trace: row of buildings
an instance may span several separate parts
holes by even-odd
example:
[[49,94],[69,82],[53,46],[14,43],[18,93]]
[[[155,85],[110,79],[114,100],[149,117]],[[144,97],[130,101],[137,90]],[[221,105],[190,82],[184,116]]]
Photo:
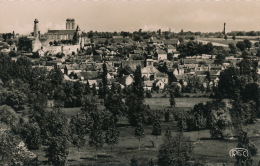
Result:
[[[144,90],[150,90],[154,87],[158,87],[161,91],[167,88],[169,84],[170,78],[169,74],[172,75],[171,81],[180,87],[187,85],[189,79],[195,76],[199,79],[201,85],[207,88],[208,85],[213,86],[217,86],[219,79],[220,73],[226,68],[230,66],[235,66],[240,60],[227,61],[225,65],[218,65],[214,64],[214,59],[184,59],[176,61],[148,59],[144,60],[133,60],[111,61],[105,61],[108,69],[108,85],[110,86],[114,83],[119,85],[123,88],[128,86],[132,84],[134,80],[133,73],[130,72],[126,74],[120,74],[119,70],[129,68],[129,70],[134,71],[137,65],[141,66],[141,71],[144,82]],[[64,74],[64,79],[68,81],[79,81],[83,83],[89,82],[91,88],[95,83],[98,89],[99,82],[102,82],[102,75],[103,71],[102,66],[104,62],[98,62],[91,60],[82,61],[79,63],[64,63],[57,61],[46,61],[45,67],[51,69],[55,66],[61,69]],[[166,65],[168,69],[168,73],[158,71],[159,66]],[[205,63],[201,64],[202,60],[207,61],[206,65]],[[179,84],[182,80],[183,85]],[[206,77],[210,77],[210,81],[206,79],[209,79]]]

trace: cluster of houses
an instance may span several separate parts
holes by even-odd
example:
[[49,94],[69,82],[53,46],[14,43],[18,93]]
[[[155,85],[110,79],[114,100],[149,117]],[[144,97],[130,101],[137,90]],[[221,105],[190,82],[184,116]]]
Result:
[[[183,58],[179,58],[180,53],[177,51],[177,47],[180,43],[178,39],[160,40],[152,37],[148,39],[145,39],[141,42],[135,42],[129,37],[115,36],[109,39],[105,38],[97,38],[85,43],[83,50],[91,49],[91,54],[89,55],[78,56],[81,50],[77,50],[75,55],[70,55],[68,54],[61,58],[57,58],[56,55],[52,55],[52,61],[45,61],[42,67],[45,67],[50,70],[55,67],[59,67],[64,74],[64,79],[68,81],[80,81],[83,83],[89,82],[91,87],[95,84],[97,88],[102,81],[103,63],[106,63],[108,71],[107,77],[108,79],[108,86],[111,86],[113,83],[119,85],[124,88],[132,84],[134,80],[133,73],[134,72],[119,76],[119,70],[126,68],[130,68],[133,72],[139,64],[144,82],[144,90],[150,90],[154,87],[163,90],[168,87],[170,81],[181,87],[180,82],[187,86],[189,78],[194,76],[198,77],[203,86],[216,86],[219,80],[220,72],[230,66],[234,66],[242,60],[241,58],[227,57],[222,64],[216,63],[216,56],[204,54],[196,56]],[[160,72],[159,67],[166,64],[167,68],[167,72]],[[127,47],[128,49],[127,54],[123,56],[117,56],[122,53]],[[170,75],[172,75],[171,81],[170,80]],[[260,75],[260,69],[258,71]]]
[[[171,44],[166,45],[162,42],[155,42],[152,40],[148,40],[144,49],[140,49],[132,50],[139,56],[143,56],[148,55],[143,60],[135,60],[131,58],[131,52],[127,58],[120,60],[114,60],[112,57],[109,61],[96,60],[92,57],[96,55],[90,55],[89,58],[78,58],[77,61],[66,63],[60,59],[51,61],[48,61],[43,65],[50,70],[56,66],[64,73],[64,79],[68,81],[79,81],[86,84],[88,82],[92,88],[95,83],[97,88],[102,81],[103,63],[106,63],[108,71],[107,77],[108,81],[108,86],[111,86],[113,83],[124,88],[132,84],[134,81],[133,73],[127,73],[129,74],[119,76],[119,69],[130,68],[133,72],[137,66],[141,66],[141,72],[144,82],[144,90],[152,90],[153,87],[157,87],[159,90],[163,90],[169,86],[169,72],[173,77],[173,82],[181,88],[180,82],[182,79],[183,85],[187,85],[189,78],[195,76],[199,78],[203,86],[216,86],[219,80],[220,72],[229,66],[235,66],[242,59],[231,59],[225,60],[223,64],[216,64],[215,61],[216,56],[212,55],[204,55],[179,59],[175,58],[168,60],[168,53],[172,53],[172,57],[175,55],[178,42],[172,40],[172,42],[166,41]],[[165,64],[167,65],[168,72],[159,72],[158,67]],[[150,43],[154,50],[151,54],[147,49]],[[210,82],[206,82],[206,77],[210,77]],[[110,57],[112,55],[106,54]]]

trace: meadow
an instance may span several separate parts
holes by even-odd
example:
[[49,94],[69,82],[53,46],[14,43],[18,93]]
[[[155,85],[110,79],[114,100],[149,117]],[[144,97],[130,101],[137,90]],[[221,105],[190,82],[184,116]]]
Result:
[[232,36],[228,36],[228,39],[226,40],[223,38],[198,38],[198,41],[212,42],[212,44],[218,46],[218,45],[221,46],[228,47],[228,44],[231,43],[235,44],[235,46],[238,41],[243,41],[245,39],[249,39],[252,43],[252,48],[254,48],[254,45],[253,44],[258,41],[259,41],[259,37],[242,36],[236,36],[236,40],[234,40],[233,41]]
[[[152,125],[144,126],[146,136],[141,141],[141,150],[138,149],[138,140],[134,135],[135,128],[130,126],[127,119],[125,117],[121,117],[119,121],[120,139],[119,144],[117,145],[111,150],[110,146],[104,145],[98,152],[98,160],[95,159],[96,152],[94,147],[89,146],[88,141],[88,135],[86,135],[87,141],[84,147],[78,148],[72,145],[70,146],[69,151],[68,161],[67,165],[71,166],[82,165],[130,165],[130,161],[134,156],[137,160],[139,165],[146,165],[151,158],[156,163],[158,153],[158,149],[164,138],[163,134],[168,126],[174,135],[178,132],[177,123],[172,115],[178,111],[190,109],[196,104],[202,102],[211,101],[211,99],[199,97],[201,98],[176,98],[176,107],[170,109],[169,98],[145,98],[145,104],[149,104],[152,111],[156,111],[160,110],[169,109],[171,113],[170,122],[165,122],[163,118],[161,125],[162,125],[163,135],[157,137],[152,135]],[[229,140],[212,140],[208,129],[199,131],[200,139],[198,142],[198,131],[184,132],[184,136],[190,137],[190,140],[194,147],[194,157],[197,161],[208,163],[213,166],[223,165],[224,162],[226,166],[234,166],[235,158],[230,157],[229,152],[232,148],[236,148],[237,143],[237,139]],[[260,136],[256,134],[260,134],[260,120],[255,123],[255,124],[246,126],[250,136],[251,141],[255,143],[256,147],[260,150]],[[69,117],[79,112],[81,108],[66,108],[64,110],[67,116]],[[44,157],[43,146],[41,149],[33,152],[39,155],[39,159],[42,161],[48,160]],[[257,156],[253,157],[254,161],[254,166],[257,166],[258,162],[260,159],[259,153]],[[103,109],[103,106],[99,106],[99,109]]]

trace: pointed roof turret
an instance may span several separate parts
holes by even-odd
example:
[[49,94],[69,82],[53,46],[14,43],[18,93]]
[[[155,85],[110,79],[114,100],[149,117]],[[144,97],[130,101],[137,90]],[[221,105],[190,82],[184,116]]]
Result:
[[78,25],[77,24],[76,31],[81,31]]

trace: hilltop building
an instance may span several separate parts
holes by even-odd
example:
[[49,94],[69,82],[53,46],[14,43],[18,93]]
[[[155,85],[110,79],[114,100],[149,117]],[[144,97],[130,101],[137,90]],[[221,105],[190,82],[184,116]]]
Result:
[[47,35],[46,33],[46,38],[49,40],[57,40],[55,41],[62,40],[73,40],[74,34],[75,36],[75,31],[80,29],[78,27],[78,25],[76,29],[75,28],[75,19],[68,19],[70,18],[66,19],[66,30],[48,30]]
[[[32,52],[34,53],[38,52],[40,56],[49,55],[49,54],[54,55],[58,53],[63,53],[66,55],[72,54],[73,52],[76,53],[81,49],[84,47],[85,42],[88,42],[87,37],[80,29],[78,25],[75,29],[75,20],[73,19],[67,19],[66,22],[66,30],[48,30],[46,37],[47,38],[40,38],[40,33],[38,25],[39,22],[37,18],[34,21],[34,32],[32,38],[31,36],[32,44]],[[60,43],[60,41],[63,40],[71,40],[69,44]],[[55,41],[55,40],[60,44],[56,45],[50,45],[50,41]]]

